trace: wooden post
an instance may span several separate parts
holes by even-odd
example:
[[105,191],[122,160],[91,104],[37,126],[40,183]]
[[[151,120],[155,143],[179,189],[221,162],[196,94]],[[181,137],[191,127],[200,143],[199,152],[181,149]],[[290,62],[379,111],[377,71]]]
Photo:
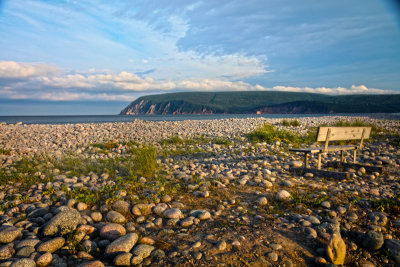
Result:
[[354,149],[353,156],[353,163],[355,164],[357,162],[356,159],[357,149]]
[[364,148],[363,147],[363,141],[365,136],[366,128],[364,128],[362,134],[360,142],[359,150],[360,149]]
[[317,169],[321,169],[321,152],[319,152],[318,155],[318,162]]
[[341,163],[345,162],[344,161],[344,152],[345,151],[341,150]]
[[329,127],[328,129],[326,138],[323,152],[326,152],[327,151],[330,138],[331,133],[331,129]]
[[305,169],[308,168],[308,153],[304,153],[304,167]]

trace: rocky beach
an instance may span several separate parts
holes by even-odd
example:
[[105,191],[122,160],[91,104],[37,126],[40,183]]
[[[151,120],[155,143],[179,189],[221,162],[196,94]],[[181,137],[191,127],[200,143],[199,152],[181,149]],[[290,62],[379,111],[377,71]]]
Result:
[[[166,121],[141,121],[117,123],[48,125],[0,124],[0,266],[240,266],[400,266],[400,119],[329,116],[300,118],[292,121],[261,118],[211,120]],[[346,122],[373,126],[373,133],[357,156],[359,164],[384,166],[384,173],[368,172],[362,168],[340,170],[350,172],[350,178],[343,180],[315,176],[310,172],[298,177],[290,171],[290,167],[302,167],[302,155],[290,152],[289,148],[313,144],[311,133],[320,125],[346,125]],[[271,125],[277,134],[270,140],[255,140],[250,136],[266,124]],[[339,152],[323,155],[323,163],[337,161],[340,157]],[[315,157],[310,160],[310,165],[316,167],[317,161]],[[353,156],[345,153],[346,161],[351,162]]]

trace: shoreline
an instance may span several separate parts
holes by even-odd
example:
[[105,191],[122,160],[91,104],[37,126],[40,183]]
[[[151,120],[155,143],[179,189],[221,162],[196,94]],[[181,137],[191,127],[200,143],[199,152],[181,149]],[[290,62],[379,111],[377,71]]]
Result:
[[197,120],[210,120],[233,119],[259,118],[274,119],[289,119],[313,117],[338,117],[336,116],[345,117],[364,117],[380,119],[400,120],[400,113],[375,113],[355,114],[345,113],[343,114],[263,114],[259,115],[255,114],[224,114],[202,115],[131,115],[53,115],[45,116],[47,115],[15,116],[0,116],[0,125],[5,124],[9,125],[16,124],[25,124],[29,125],[40,124],[55,124],[59,125],[68,124],[97,123],[131,122],[137,119],[145,121],[174,121]]

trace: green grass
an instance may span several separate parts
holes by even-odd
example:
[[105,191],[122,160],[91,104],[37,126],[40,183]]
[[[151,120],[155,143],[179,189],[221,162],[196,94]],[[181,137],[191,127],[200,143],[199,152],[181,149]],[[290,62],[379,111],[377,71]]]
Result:
[[290,132],[286,130],[282,130],[276,129],[274,125],[267,123],[247,135],[248,140],[255,142],[261,142],[272,143],[278,141],[282,141],[296,145],[299,145],[303,143],[312,143],[315,139],[316,132],[313,128],[309,131],[308,135],[304,136]]
[[[138,145],[134,142],[131,146],[130,154],[108,159],[98,159],[86,158],[81,155],[70,154],[60,158],[44,156],[39,156],[34,159],[25,158],[20,161],[16,162],[8,169],[0,169],[0,185],[4,185],[11,184],[15,182],[22,182],[20,188],[24,190],[33,184],[36,184],[52,180],[53,175],[53,171],[56,167],[62,173],[67,173],[68,177],[77,176],[88,175],[92,172],[100,176],[103,173],[108,173],[115,184],[105,186],[98,190],[91,190],[87,188],[72,188],[62,187],[61,190],[65,192],[66,196],[79,202],[83,202],[90,206],[96,205],[111,204],[117,200],[118,196],[117,191],[122,190],[127,192],[127,196],[131,201],[148,202],[157,202],[162,196],[174,194],[182,190],[181,185],[177,181],[169,179],[170,174],[166,170],[160,169],[157,164],[157,160],[159,153],[155,146],[149,145]],[[41,194],[57,202],[60,196],[55,195],[59,189],[48,188]],[[39,171],[43,174],[46,173],[46,180],[41,180],[35,173]],[[138,178],[143,176],[146,177],[146,181],[142,183]],[[22,197],[20,201],[26,201]]]
[[192,138],[183,138],[178,136],[174,136],[170,138],[161,140],[160,143],[162,145],[168,145],[172,144],[183,145],[205,144],[209,143],[211,140],[207,138],[203,135],[200,136]]
[[22,158],[22,159],[14,163],[7,173],[5,169],[0,169],[0,185],[3,185],[16,182],[22,182],[21,187],[24,188],[28,188],[32,185],[37,183],[49,181],[49,176],[45,180],[41,180],[35,173],[39,171],[44,172],[46,171],[43,166],[40,165],[40,161],[34,159]]
[[100,143],[92,144],[93,147],[95,147],[99,148],[103,150],[110,150],[118,147],[118,143],[112,142],[107,142],[105,143]]
[[296,119],[289,120],[285,119],[281,121],[280,124],[284,126],[292,126],[296,127],[301,125],[300,124],[298,120]]
[[381,198],[383,199],[373,201],[373,207],[377,210],[382,212],[386,212],[390,213],[399,214],[400,212],[400,196],[394,196],[396,197],[388,198]]
[[0,149],[0,155],[9,155],[10,153],[11,152],[5,149],[1,148]]
[[228,146],[232,144],[232,141],[227,138],[219,137],[220,138],[215,138],[210,141],[215,144]]
[[157,150],[154,146],[150,145],[144,145],[141,147],[133,148],[131,152],[132,153],[133,171],[131,169],[131,172],[138,176],[150,177],[154,176],[156,171],[157,165]]
[[392,146],[399,147],[400,147],[400,134],[398,133],[394,134],[389,136],[390,141],[389,142]]

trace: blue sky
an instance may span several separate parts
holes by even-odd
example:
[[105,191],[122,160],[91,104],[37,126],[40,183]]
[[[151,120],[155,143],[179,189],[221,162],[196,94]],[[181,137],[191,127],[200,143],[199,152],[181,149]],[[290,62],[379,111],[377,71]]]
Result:
[[0,115],[27,114],[116,114],[128,103],[141,95],[183,91],[276,90],[337,94],[362,93],[400,93],[400,13],[395,1],[361,0],[306,0],[302,1],[274,0],[230,0],[200,1],[178,0],[132,1],[124,0],[114,1],[98,0],[60,1],[0,0]]

